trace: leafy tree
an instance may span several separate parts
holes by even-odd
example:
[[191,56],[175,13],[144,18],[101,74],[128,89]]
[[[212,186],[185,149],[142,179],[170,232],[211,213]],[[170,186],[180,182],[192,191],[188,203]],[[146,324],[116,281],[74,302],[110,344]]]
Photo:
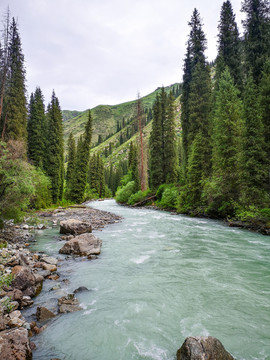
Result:
[[0,229],[3,225],[3,219],[14,219],[15,221],[19,221],[23,218],[25,211],[31,207],[38,208],[45,207],[49,205],[51,201],[50,194],[50,183],[48,178],[39,170],[37,170],[25,160],[25,143],[21,141],[11,140],[7,143],[0,142]]
[[35,93],[31,93],[29,108],[29,113],[27,126],[28,136],[28,158],[32,161],[34,165],[38,167],[43,168],[44,159],[45,155],[44,154],[46,150],[46,120],[44,103],[42,94],[41,89],[37,86]]
[[245,30],[245,46],[246,64],[248,72],[251,71],[253,75],[255,83],[258,84],[260,79],[264,64],[266,60],[270,55],[270,19],[269,15],[270,7],[268,0],[244,0],[242,6],[242,10],[246,15],[246,19],[242,22]]

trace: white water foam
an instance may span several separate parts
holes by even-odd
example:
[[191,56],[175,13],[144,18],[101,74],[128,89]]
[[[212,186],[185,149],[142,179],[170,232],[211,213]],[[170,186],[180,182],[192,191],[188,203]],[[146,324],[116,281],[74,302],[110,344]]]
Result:
[[141,264],[145,262],[146,260],[150,258],[150,256],[148,255],[142,255],[144,256],[140,256],[140,257],[135,259],[131,259],[132,262],[137,264]]

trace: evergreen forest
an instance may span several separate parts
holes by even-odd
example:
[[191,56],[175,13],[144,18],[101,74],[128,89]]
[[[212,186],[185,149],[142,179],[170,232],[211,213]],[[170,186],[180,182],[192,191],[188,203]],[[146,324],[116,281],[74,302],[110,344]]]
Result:
[[26,90],[26,67],[18,24],[8,11],[4,16],[0,53],[0,228],[8,220],[20,221],[27,211],[81,203],[88,200],[114,196],[118,202],[130,205],[152,205],[190,215],[224,219],[247,223],[255,227],[270,227],[270,9],[268,0],[243,0],[242,5],[244,35],[240,36],[231,2],[227,0],[222,4],[217,32],[217,55],[215,61],[210,63],[206,57],[207,41],[199,11],[195,8],[191,16],[183,66],[183,79],[173,85],[159,88],[145,97],[138,95],[136,100],[116,106],[103,105],[84,112],[63,110],[52,84],[51,100],[47,106],[40,86],[28,98]]

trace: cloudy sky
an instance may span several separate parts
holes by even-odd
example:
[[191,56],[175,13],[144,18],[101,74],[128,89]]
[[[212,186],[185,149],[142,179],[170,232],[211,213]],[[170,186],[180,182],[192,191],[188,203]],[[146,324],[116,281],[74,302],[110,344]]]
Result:
[[[47,104],[54,88],[59,99],[62,109],[83,110],[102,104],[115,104],[134,99],[139,91],[142,97],[163,85],[169,85],[182,80],[182,72],[183,60],[186,49],[186,42],[189,31],[188,23],[194,8],[198,8],[204,23],[204,28],[208,41],[207,57],[212,61],[216,55],[217,25],[223,0],[58,0],[0,0],[0,15],[2,20],[9,5],[11,15],[18,19],[19,26],[26,66],[28,95],[34,91],[37,85],[41,87]],[[244,15],[240,12],[241,0],[231,0],[239,28]]]

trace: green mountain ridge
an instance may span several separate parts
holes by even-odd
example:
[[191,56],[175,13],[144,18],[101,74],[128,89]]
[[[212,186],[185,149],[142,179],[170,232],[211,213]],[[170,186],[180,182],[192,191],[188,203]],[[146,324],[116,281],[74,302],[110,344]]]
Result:
[[[102,137],[102,142],[107,138],[116,134],[117,130],[117,124],[122,123],[124,119],[125,124],[130,124],[136,117],[136,100],[127,102],[116,105],[99,105],[90,110],[91,112],[93,120],[93,133],[92,142],[93,146],[97,145],[99,138]],[[63,110],[64,138],[65,144],[67,144],[67,140],[71,131],[76,141],[83,132],[85,124],[87,120],[89,109],[81,112],[77,111]],[[157,88],[155,91],[141,98],[143,108],[150,110],[155,100],[156,95],[160,88]],[[173,91],[175,92],[181,88],[181,83],[176,83],[164,88],[168,92]]]

